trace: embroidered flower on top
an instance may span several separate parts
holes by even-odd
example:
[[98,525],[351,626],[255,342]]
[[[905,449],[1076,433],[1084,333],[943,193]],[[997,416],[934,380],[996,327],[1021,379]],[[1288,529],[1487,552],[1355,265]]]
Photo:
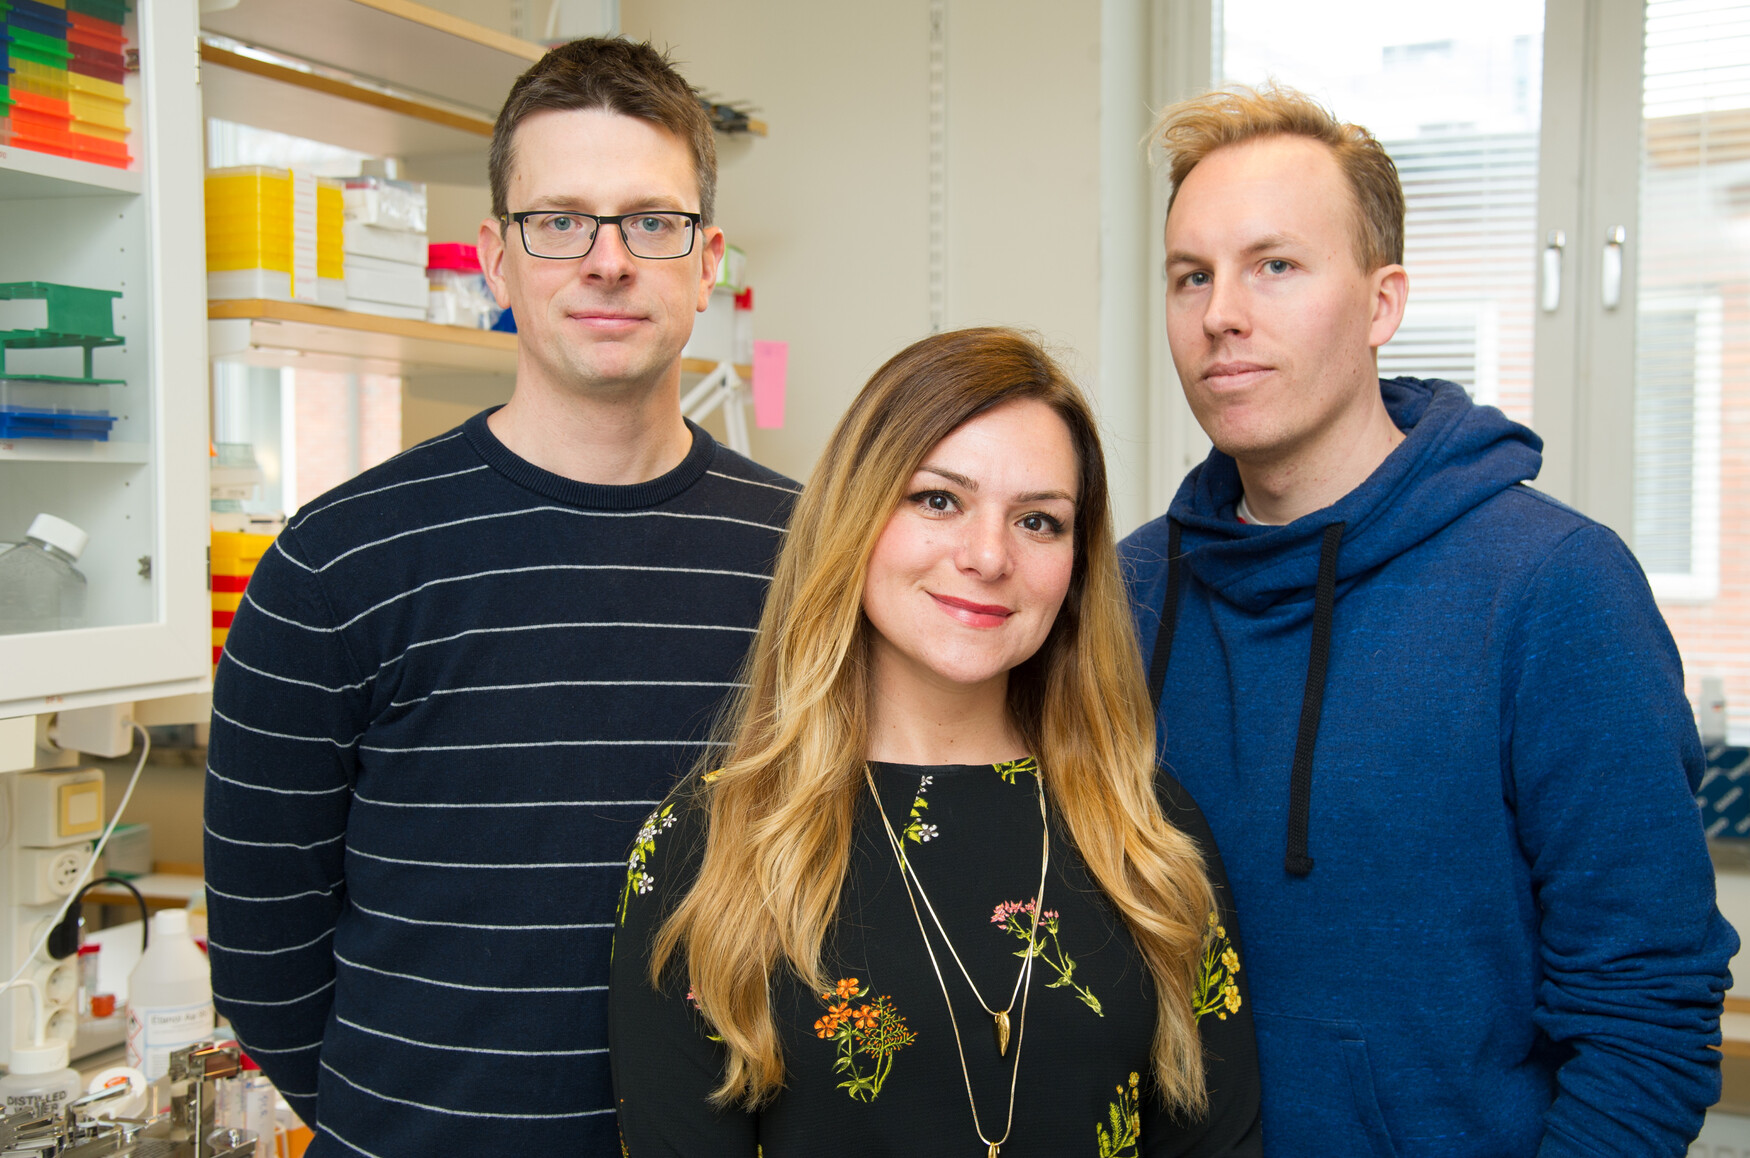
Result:
[[[827,1004],[826,1014],[813,1023],[817,1038],[834,1041],[837,1048],[834,1070],[848,1077],[838,1085],[856,1100],[871,1101],[878,1096],[892,1068],[894,1054],[916,1040],[915,1032],[911,1031],[886,994],[857,1005],[857,999],[867,997],[870,987],[860,986],[857,978],[839,979],[833,990],[820,996]],[[859,1055],[874,1061],[874,1070],[864,1073],[858,1063]]]
[[674,825],[678,819],[673,813],[674,805],[670,802],[652,814],[638,830],[634,847],[628,858],[626,882],[618,908],[618,918],[623,924],[632,895],[647,895],[653,888],[657,879],[645,870],[654,851],[657,836]]
[[1234,976],[1241,970],[1240,959],[1216,913],[1211,912],[1208,917],[1194,1000],[1194,1015],[1199,1020],[1210,1013],[1215,1013],[1221,1021],[1240,1009],[1243,1002]]
[[[1040,914],[1038,927],[1043,935],[1037,942],[1033,940],[1033,917],[1036,901],[1032,899],[1026,902],[1003,902],[996,905],[990,923],[1000,926],[1027,944],[1027,948],[1016,951],[1015,955],[1026,957],[1030,951],[1059,974],[1057,979],[1048,983],[1045,988],[1073,988],[1080,999],[1098,1015],[1103,1017],[1103,1006],[1088,987],[1076,984],[1073,979],[1076,964],[1064,951],[1059,940],[1059,914],[1054,910],[1047,910]],[[1044,945],[1044,937],[1050,937],[1050,949]]]
[[1108,1125],[1096,1125],[1099,1158],[1137,1158],[1141,1136],[1141,1127],[1139,1107],[1139,1074],[1131,1071],[1126,1085],[1115,1086],[1119,1099],[1108,1106]]

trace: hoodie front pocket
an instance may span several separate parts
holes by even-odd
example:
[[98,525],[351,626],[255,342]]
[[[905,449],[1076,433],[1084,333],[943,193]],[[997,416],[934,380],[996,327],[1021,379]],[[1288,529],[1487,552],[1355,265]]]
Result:
[[1360,1025],[1352,1021],[1313,1019],[1253,1010],[1259,1050],[1262,1094],[1263,1136],[1272,1155],[1396,1158],[1397,1152],[1384,1120],[1375,1088],[1373,1067]]

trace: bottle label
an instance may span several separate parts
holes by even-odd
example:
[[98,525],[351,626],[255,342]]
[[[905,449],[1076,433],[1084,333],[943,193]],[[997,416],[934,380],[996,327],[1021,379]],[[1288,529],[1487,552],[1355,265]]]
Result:
[[28,1111],[37,1116],[59,1116],[68,1098],[68,1092],[64,1089],[56,1089],[24,1094],[7,1094],[4,1099],[4,1114],[9,1115]]
[[167,1075],[169,1055],[174,1051],[211,1038],[215,1024],[214,1009],[210,1002],[190,1005],[144,1008],[128,1007],[127,1064],[143,1070],[148,1082]]

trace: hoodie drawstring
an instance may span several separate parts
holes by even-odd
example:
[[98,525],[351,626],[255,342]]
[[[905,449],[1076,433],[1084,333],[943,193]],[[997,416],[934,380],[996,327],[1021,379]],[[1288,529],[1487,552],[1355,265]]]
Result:
[[[1339,522],[1325,527],[1321,546],[1308,667],[1290,781],[1285,870],[1296,877],[1307,877],[1315,863],[1308,853],[1308,826],[1313,761],[1325,687],[1333,616],[1339,544],[1347,524]],[[1151,703],[1159,707],[1176,627],[1181,580],[1180,527],[1176,520],[1169,521],[1167,592],[1150,666],[1149,683]]]

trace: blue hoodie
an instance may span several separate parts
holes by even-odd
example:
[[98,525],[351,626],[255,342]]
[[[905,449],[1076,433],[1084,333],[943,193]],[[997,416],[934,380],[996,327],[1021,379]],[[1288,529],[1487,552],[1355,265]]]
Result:
[[[1541,440],[1448,382],[1399,379],[1380,384],[1388,411],[1407,437],[1363,484],[1335,504],[1282,527],[1242,525],[1233,514],[1242,489],[1234,460],[1216,451],[1185,479],[1167,514],[1121,544],[1146,662],[1151,660],[1167,589],[1169,521],[1180,524],[1181,590],[1160,708],[1162,758],[1206,813],[1225,862],[1247,951],[1261,1068],[1267,1155],[1681,1156],[1719,1092],[1718,1019],[1737,937],[1715,908],[1713,874],[1692,794],[1704,763],[1675,648],[1636,561],[1613,532],[1522,484],[1540,470]],[[1340,521],[1329,650],[1305,803],[1303,873],[1289,871],[1290,773],[1305,698],[1321,545]]]

